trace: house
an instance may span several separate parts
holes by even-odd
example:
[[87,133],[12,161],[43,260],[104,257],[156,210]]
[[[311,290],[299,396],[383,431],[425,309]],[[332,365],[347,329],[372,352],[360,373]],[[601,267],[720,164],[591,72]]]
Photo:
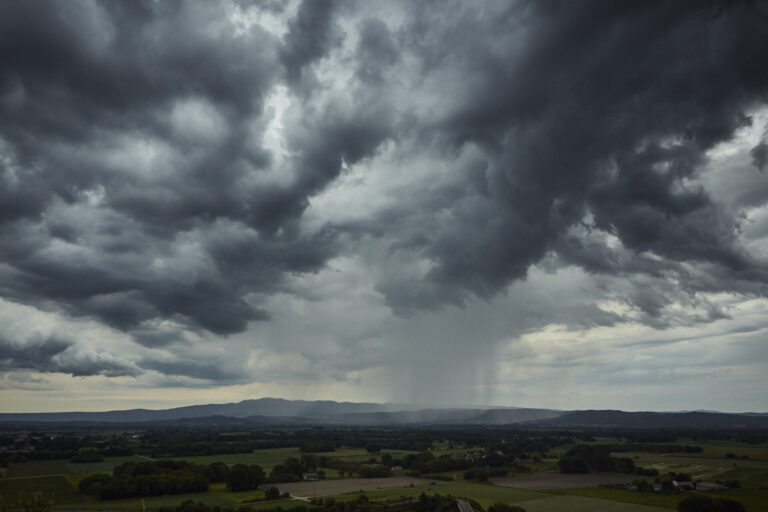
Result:
[[695,486],[697,491],[717,491],[727,489],[727,487],[723,485],[717,483],[709,482],[698,482]]
[[397,466],[393,466],[389,469],[394,472],[395,471],[401,471],[403,470],[403,466],[399,466],[399,465]]
[[303,478],[304,480],[317,481],[318,479],[318,473],[314,472],[310,473],[304,473]]

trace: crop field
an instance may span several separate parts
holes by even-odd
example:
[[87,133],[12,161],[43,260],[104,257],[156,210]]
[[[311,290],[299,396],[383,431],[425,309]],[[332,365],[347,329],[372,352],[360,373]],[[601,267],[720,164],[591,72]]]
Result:
[[0,496],[5,503],[17,503],[24,502],[36,492],[40,492],[52,498],[56,504],[73,504],[85,502],[83,496],[62,476],[49,476],[45,477],[38,477],[7,479],[0,480]]
[[502,486],[533,490],[558,489],[562,489],[578,487],[590,487],[597,486],[601,484],[623,484],[631,482],[637,476],[631,475],[610,473],[602,474],[598,473],[582,474],[540,473],[535,473],[518,476],[509,476],[490,479],[493,484]]
[[581,497],[577,496],[554,496],[546,498],[517,503],[517,505],[525,508],[527,512],[668,512],[668,509],[628,503],[623,503],[614,501]]

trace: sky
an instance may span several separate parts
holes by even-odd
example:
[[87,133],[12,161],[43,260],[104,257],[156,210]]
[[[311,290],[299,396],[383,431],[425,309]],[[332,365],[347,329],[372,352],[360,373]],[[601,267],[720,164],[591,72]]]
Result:
[[9,412],[158,408],[266,397],[446,405],[495,405],[573,409],[768,411],[768,2],[466,1],[148,1],[0,1],[0,411]]

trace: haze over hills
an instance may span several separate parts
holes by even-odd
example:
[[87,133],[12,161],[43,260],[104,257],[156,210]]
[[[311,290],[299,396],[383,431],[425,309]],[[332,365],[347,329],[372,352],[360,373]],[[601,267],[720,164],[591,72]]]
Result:
[[629,412],[613,410],[564,411],[534,408],[490,407],[419,408],[414,405],[291,400],[272,398],[263,398],[233,403],[196,405],[160,410],[139,409],[98,412],[10,413],[0,413],[0,423],[40,423],[53,424],[76,423],[131,423],[135,424],[244,425],[254,426],[275,425],[336,425],[355,426],[440,424],[447,425],[516,425],[536,427],[607,427],[666,428],[689,427],[714,428],[768,428],[768,415],[763,413],[675,412]]

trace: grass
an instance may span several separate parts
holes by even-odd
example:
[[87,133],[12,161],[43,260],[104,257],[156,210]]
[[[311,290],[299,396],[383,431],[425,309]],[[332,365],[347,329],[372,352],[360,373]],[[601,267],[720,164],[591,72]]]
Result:
[[97,510],[107,512],[136,512],[139,508],[143,499],[145,508],[149,510],[155,509],[166,506],[177,506],[185,501],[190,500],[203,503],[210,506],[228,507],[236,503],[216,493],[209,493],[200,493],[186,494],[152,497],[105,501],[92,501],[85,504],[70,505],[66,504],[53,507],[53,511],[58,512],[80,512],[84,510]]
[[59,475],[71,473],[68,460],[55,460],[33,461],[18,463],[9,463],[6,478],[31,477],[40,476]]
[[630,503],[623,503],[614,501],[573,496],[560,495],[551,497],[518,503],[518,506],[525,508],[527,512],[658,512],[666,512],[667,509],[652,507]]
[[72,504],[83,503],[84,499],[80,493],[62,476],[49,476],[45,477],[40,477],[22,478],[11,480],[0,480],[0,496],[5,503],[20,503],[25,501],[34,493],[39,492],[51,496],[55,504]]
[[433,486],[428,486],[428,490],[444,495],[451,495],[472,498],[485,507],[489,506],[495,503],[517,503],[522,501],[533,500],[543,498],[550,496],[548,493],[498,486],[487,483],[483,484],[463,481],[457,481],[455,482],[438,483]]
[[547,491],[556,494],[577,496],[596,499],[600,499],[642,505],[674,509],[679,501],[686,496],[682,495],[673,495],[657,493],[650,493],[603,487],[591,487],[587,488],[564,489]]
[[106,457],[103,462],[85,463],[68,463],[68,467],[71,473],[80,474],[111,473],[115,466],[128,462],[139,462],[146,461],[146,458],[134,456],[124,456],[120,457]]
[[736,500],[744,504],[748,512],[764,512],[768,507],[768,489],[731,489],[718,492],[715,496],[728,498]]
[[768,488],[768,469],[758,469],[738,467],[717,475],[721,481],[734,480],[738,480],[743,487],[759,487]]

